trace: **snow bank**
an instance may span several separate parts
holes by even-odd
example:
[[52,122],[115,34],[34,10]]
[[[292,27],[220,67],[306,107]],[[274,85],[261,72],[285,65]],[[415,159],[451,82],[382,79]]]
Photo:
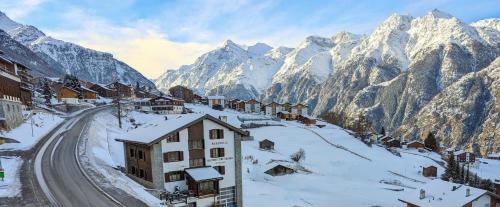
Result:
[[15,197],[20,196],[21,190],[21,185],[19,173],[19,170],[21,166],[23,161],[20,157],[2,157],[0,158],[1,162],[1,166],[4,168],[5,176],[4,181],[0,181],[0,197]]
[[[36,143],[56,126],[64,120],[56,115],[51,114],[44,112],[39,112],[33,116],[18,127],[8,132],[0,131],[0,136],[13,139],[20,143],[8,143],[0,145],[0,150],[27,150],[32,148]],[[33,127],[33,134],[32,131],[32,125]]]

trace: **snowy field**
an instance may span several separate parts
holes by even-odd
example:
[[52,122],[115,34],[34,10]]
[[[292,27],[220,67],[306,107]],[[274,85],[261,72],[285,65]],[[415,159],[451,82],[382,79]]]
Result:
[[[439,155],[434,153],[421,153],[415,150],[400,149],[401,157],[395,155],[383,148],[375,145],[369,147],[351,136],[341,128],[327,123],[323,129],[315,126],[306,126],[294,121],[284,121],[278,122],[268,121],[284,125],[249,129],[255,141],[244,141],[242,147],[244,206],[269,206],[271,201],[273,206],[405,206],[397,200],[402,194],[418,187],[430,179],[421,175],[422,166],[434,165],[438,167],[438,174],[442,174],[445,170],[429,157],[441,161]],[[164,115],[147,114],[131,111],[123,121],[123,129],[118,129],[116,118],[109,114],[98,115],[92,126],[91,140],[89,144],[98,164],[108,166],[99,170],[109,178],[114,185],[123,189],[148,203],[154,203],[159,201],[149,196],[144,189],[121,173],[117,173],[111,166],[123,166],[124,161],[122,143],[114,141],[122,134],[134,128],[134,124],[145,124],[155,119],[164,119]],[[301,148],[305,150],[306,158],[300,165],[310,172],[301,171],[295,174],[274,177],[264,173],[268,168],[268,162],[273,159],[290,161],[290,155]],[[196,113],[207,113],[216,117],[221,116],[227,116],[228,122],[239,127],[241,123],[237,117],[253,118],[258,119],[267,117],[260,115],[243,114],[232,110],[219,111],[213,110],[206,106],[188,104],[187,107],[192,109]],[[264,139],[269,139],[275,142],[275,150],[271,152],[258,149],[258,142]],[[167,115],[169,119],[179,115]]]
[[20,195],[21,189],[21,185],[20,181],[19,170],[21,166],[23,161],[21,158],[17,157],[8,157],[2,156],[1,158],[0,156],[1,162],[1,167],[4,169],[5,177],[3,181],[0,180],[0,197],[15,197]]
[[489,179],[493,181],[500,182],[500,160],[494,160],[490,159],[478,158],[477,160],[481,161],[476,163],[473,167],[469,168],[472,172],[477,173],[478,176],[484,179]]
[[[51,114],[43,112],[39,112],[31,118],[27,120],[18,127],[10,131],[6,132],[0,131],[0,136],[8,138],[13,139],[20,143],[7,143],[0,145],[0,150],[4,151],[7,150],[28,150],[32,148],[39,140],[60,123],[64,120],[56,115]],[[32,131],[32,125],[33,127],[33,134]]]

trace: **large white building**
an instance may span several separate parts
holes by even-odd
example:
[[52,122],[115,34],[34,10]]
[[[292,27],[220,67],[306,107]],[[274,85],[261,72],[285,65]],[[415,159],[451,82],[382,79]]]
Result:
[[221,120],[209,115],[197,114],[169,115],[167,120],[162,120],[140,127],[129,132],[122,138],[116,140],[124,142],[126,170],[129,176],[149,188],[153,188],[165,191],[167,203],[171,206],[187,206],[206,207],[215,205],[220,206],[242,206],[241,169],[241,139],[248,134]]
[[139,111],[146,112],[150,112],[160,114],[179,114],[184,112],[184,101],[182,100],[170,97],[157,97],[155,98],[144,98],[134,101],[134,108]]

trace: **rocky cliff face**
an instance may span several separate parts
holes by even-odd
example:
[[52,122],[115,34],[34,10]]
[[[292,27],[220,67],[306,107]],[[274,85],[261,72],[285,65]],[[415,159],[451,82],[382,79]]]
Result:
[[4,30],[15,40],[31,50],[39,58],[52,67],[48,69],[39,69],[34,66],[31,69],[38,70],[43,70],[47,72],[47,75],[52,75],[61,76],[61,72],[75,75],[81,79],[99,83],[109,83],[116,80],[119,80],[125,83],[134,84],[137,82],[144,86],[155,87],[155,85],[141,74],[126,64],[113,58],[111,54],[88,49],[72,43],[66,42],[49,37],[35,27],[28,25],[23,25],[9,19],[5,14],[0,12],[0,29]]
[[[170,71],[155,81],[161,86],[170,86],[178,84],[193,86],[204,94],[220,94],[235,98],[261,97],[263,101],[298,102],[307,102],[312,114],[317,115],[331,111],[346,117],[346,122],[350,122],[361,113],[366,114],[376,130],[384,127],[391,132],[403,135],[408,139],[420,138],[429,126],[422,124],[412,124],[421,115],[421,111],[431,103],[447,108],[446,100],[434,99],[446,90],[470,74],[475,74],[489,66],[500,55],[500,24],[498,19],[488,19],[469,24],[441,11],[434,10],[423,16],[416,17],[394,14],[382,23],[368,37],[342,32],[330,38],[308,37],[300,45],[277,56],[271,55],[273,49],[262,55],[248,55],[248,51],[237,45],[228,49],[226,45],[199,58],[195,64]],[[482,136],[477,127],[466,128],[450,133],[439,132],[440,136],[452,137],[453,141],[445,141],[451,147],[470,145]],[[499,122],[490,117],[491,110],[481,110],[473,106],[470,111],[463,112],[488,117],[490,130],[495,128],[492,123]],[[437,129],[441,125],[451,124],[452,118],[429,123],[437,123],[432,127]],[[483,150],[490,149],[497,152],[496,144],[481,145]],[[489,102],[488,96],[477,96],[475,102]],[[493,143],[499,143],[500,135],[490,135]],[[490,88],[499,87],[496,81],[492,81]],[[254,68],[246,73],[242,68]],[[466,119],[454,122],[465,124]],[[210,71],[210,75],[204,75],[203,71]],[[258,79],[245,79],[253,75]],[[407,129],[408,133],[403,133],[399,131]],[[211,77],[205,79],[197,77]]]

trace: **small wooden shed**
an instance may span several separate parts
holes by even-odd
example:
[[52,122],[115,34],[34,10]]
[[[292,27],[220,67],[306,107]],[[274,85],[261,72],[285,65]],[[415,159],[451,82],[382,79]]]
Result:
[[437,177],[437,167],[430,165],[432,166],[424,167],[423,168],[422,173],[424,177]]
[[267,139],[265,139],[259,142],[259,148],[265,150],[274,150],[274,142],[271,141]]
[[276,164],[275,166],[271,168],[264,172],[272,176],[280,176],[284,175],[291,174],[295,173],[295,170],[289,167],[285,166],[281,164]]
[[387,141],[386,140],[385,145],[388,147],[397,147],[397,148],[401,147],[401,144],[399,140],[395,139],[391,139]]
[[422,141],[416,140],[414,140],[412,141],[407,144],[407,148],[420,149],[424,148],[425,147],[424,143],[420,142]]

